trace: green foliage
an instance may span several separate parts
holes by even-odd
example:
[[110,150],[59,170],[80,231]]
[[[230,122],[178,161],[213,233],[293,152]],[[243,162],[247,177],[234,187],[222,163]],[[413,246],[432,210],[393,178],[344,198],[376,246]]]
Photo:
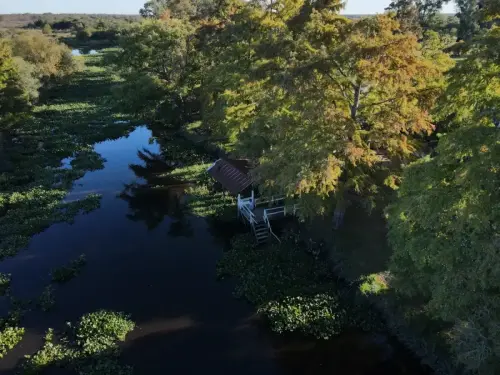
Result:
[[42,231],[54,222],[71,222],[76,215],[80,213],[87,213],[100,206],[100,195],[91,194],[82,200],[64,203],[60,203],[66,194],[66,191],[61,189],[51,189],[35,188],[24,192],[16,192],[0,194],[0,212],[4,212],[0,219],[2,239],[0,241],[0,259],[14,255],[21,249],[27,245],[32,235]]
[[83,316],[76,328],[76,335],[77,343],[81,348],[85,354],[92,354],[115,348],[117,341],[124,341],[127,334],[134,329],[135,325],[125,314],[102,310],[100,311]]
[[42,311],[47,312],[53,309],[55,305],[54,288],[52,285],[49,285],[45,287],[40,296],[37,303],[39,307],[40,307]]
[[459,11],[457,15],[460,21],[460,24],[458,30],[458,36],[459,40],[470,40],[478,33],[480,29],[479,20],[479,0],[456,0],[457,6]]
[[[399,192],[399,198],[389,211],[389,238],[394,250],[391,270],[396,277],[396,285],[401,292],[410,295],[422,295],[429,300],[427,309],[430,314],[449,321],[472,321],[483,329],[482,335],[495,341],[494,326],[500,319],[498,315],[500,308],[496,296],[498,264],[498,234],[495,223],[500,219],[500,184],[497,176],[500,157],[500,134],[494,126],[475,126],[456,130],[440,139],[436,157],[425,159],[408,167],[404,175],[404,182]],[[484,321],[475,321],[476,314],[484,309],[489,317]],[[486,362],[475,364],[475,369],[480,369]]]
[[380,325],[375,316],[371,316],[366,310],[366,306],[358,306],[347,298],[341,297],[337,283],[333,281],[331,272],[324,260],[316,260],[299,247],[294,237],[284,237],[285,241],[280,245],[253,248],[251,236],[236,236],[232,241],[231,251],[225,252],[217,267],[217,274],[220,279],[230,275],[236,278],[235,293],[237,297],[244,297],[256,306],[260,314],[270,321],[271,328],[277,332],[298,332],[313,337],[326,339],[338,334],[348,327],[354,327],[366,329],[377,329]]
[[45,24],[42,29],[42,33],[46,35],[52,34],[52,28],[49,24]]
[[373,198],[397,177],[400,165],[413,159],[423,136],[432,133],[433,127],[430,111],[445,84],[443,72],[452,66],[452,61],[438,49],[422,54],[423,47],[412,33],[400,32],[400,23],[388,16],[369,17],[353,22],[334,13],[340,8],[339,2],[333,1],[326,7],[311,10],[309,3],[284,2],[276,14],[258,8],[244,7],[207,47],[215,53],[206,52],[213,61],[205,71],[202,86],[205,102],[202,115],[205,125],[234,145],[234,152],[259,161],[254,176],[266,192],[300,196],[308,201],[302,213],[309,215],[324,213],[334,196],[353,191],[367,199]]
[[449,2],[451,0],[393,0],[387,9],[395,12],[404,29],[414,32],[418,35],[426,28],[430,25],[434,16],[441,11],[444,4]]
[[288,332],[299,332],[323,339],[328,339],[332,336],[340,333],[344,327],[345,321],[345,311],[340,304],[337,297],[327,294],[317,294],[319,295],[300,297],[286,297],[282,300],[278,301],[270,301],[259,308],[258,312],[268,318],[271,324],[272,330],[279,333]]
[[[19,67],[13,57],[10,44],[7,40],[0,38],[0,158],[5,159],[3,153],[5,145],[5,141],[2,132],[8,129],[25,118],[25,115],[29,110],[31,96],[29,87],[24,87],[23,83],[26,84],[24,71],[21,72],[22,67]],[[4,160],[0,160],[0,170],[5,167],[3,165]]]
[[59,78],[67,76],[78,70],[78,66],[75,62],[68,47],[57,42],[56,40],[41,33],[33,31],[27,31],[13,37],[12,42],[14,55],[22,58],[35,66],[37,75],[39,79]]
[[48,330],[43,348],[31,356],[26,356],[26,361],[22,368],[22,374],[27,375],[43,374],[47,368],[58,367],[73,370],[80,374],[89,375],[128,375],[132,373],[132,369],[128,366],[120,365],[116,356],[120,352],[116,341],[124,341],[125,337],[134,327],[134,323],[123,314],[104,310],[85,315],[80,319],[73,332],[64,335],[59,338],[59,343],[55,343],[54,333],[53,329]]
[[14,348],[22,339],[25,331],[24,328],[16,327],[6,327],[0,331],[0,358],[2,358],[6,355],[8,351]]
[[360,290],[364,295],[373,294],[379,294],[384,292],[389,289],[387,282],[384,277],[384,275],[376,274],[372,274],[367,276],[366,276],[361,279]]
[[443,99],[442,115],[450,132],[441,136],[434,157],[427,157],[407,167],[397,201],[389,209],[389,239],[394,249],[391,270],[395,277],[395,285],[400,293],[425,300],[427,314],[456,325],[450,337],[450,343],[458,362],[469,370],[488,375],[498,373],[499,358],[496,349],[499,345],[500,303],[497,297],[498,281],[498,235],[497,224],[500,219],[500,181],[498,177],[500,158],[500,134],[498,128],[500,93],[498,54],[499,28],[494,27],[467,47],[467,55],[450,73],[450,84]]
[[86,264],[85,254],[81,254],[77,259],[73,260],[67,265],[59,267],[51,271],[52,281],[58,283],[63,283],[68,281],[80,274],[83,268]]
[[27,362],[23,365],[22,372],[23,375],[31,375],[40,374],[47,367],[61,364],[69,358],[75,357],[76,353],[71,349],[67,347],[64,343],[60,344],[54,344],[54,333],[53,329],[48,329],[45,337],[45,341],[44,345],[38,352],[31,356],[26,356]]
[[[73,74],[69,82],[59,82],[48,91],[47,98],[56,98],[44,101],[34,109],[32,118],[16,130],[16,141],[6,142],[4,158],[7,162],[7,168],[0,171],[0,258],[14,255],[21,249],[28,245],[31,236],[42,231],[55,222],[72,222],[77,214],[89,212],[100,206],[100,196],[91,194],[81,201],[62,202],[75,180],[82,177],[86,172],[103,168],[104,159],[93,150],[94,143],[124,135],[129,131],[130,125],[125,126],[114,124],[122,115],[113,110],[110,101],[111,88],[116,84],[116,78],[100,66],[103,59],[102,55],[84,57],[87,64],[83,72]],[[61,161],[66,158],[70,160],[68,168],[62,168]]]
[[4,296],[4,295],[8,294],[10,288],[11,280],[11,276],[10,274],[0,273],[0,296]]

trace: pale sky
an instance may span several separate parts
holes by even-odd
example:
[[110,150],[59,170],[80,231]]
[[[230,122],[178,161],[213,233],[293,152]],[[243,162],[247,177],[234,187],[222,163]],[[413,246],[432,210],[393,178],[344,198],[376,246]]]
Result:
[[[80,13],[137,14],[139,10],[146,0],[0,0],[0,13]],[[365,14],[382,13],[391,0],[348,0],[346,8],[343,13],[348,14]],[[445,7],[444,12],[449,13],[454,13],[454,5],[451,3]]]

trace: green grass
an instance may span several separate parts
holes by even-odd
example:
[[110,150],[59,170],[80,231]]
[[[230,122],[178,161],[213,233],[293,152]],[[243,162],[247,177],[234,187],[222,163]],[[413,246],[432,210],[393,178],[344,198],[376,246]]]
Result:
[[52,281],[58,283],[64,283],[72,279],[78,275],[86,264],[86,259],[85,254],[81,254],[77,259],[72,260],[69,264],[55,269],[51,271]]
[[59,367],[83,375],[128,375],[132,373],[132,369],[128,366],[121,365],[118,360],[120,352],[118,342],[125,340],[127,334],[134,329],[135,324],[123,313],[102,310],[84,315],[74,327],[68,323],[68,332],[61,334],[57,341],[53,330],[49,329],[46,335],[44,346],[37,352],[30,356],[26,356],[26,360],[21,369],[21,375],[32,375],[45,373],[50,368]]

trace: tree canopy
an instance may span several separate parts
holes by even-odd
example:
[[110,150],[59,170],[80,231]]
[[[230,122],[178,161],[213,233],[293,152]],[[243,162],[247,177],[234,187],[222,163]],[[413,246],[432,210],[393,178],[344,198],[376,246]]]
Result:
[[[405,294],[423,296],[427,301],[427,311],[433,316],[455,323],[452,342],[458,361],[470,370],[485,374],[495,374],[499,372],[500,322],[499,276],[500,268],[500,241],[498,227],[500,220],[500,92],[500,28],[495,27],[466,47],[467,55],[450,73],[450,83],[443,97],[439,110],[450,123],[447,134],[442,135],[434,156],[424,158],[405,169],[397,200],[389,209],[389,238],[394,250],[391,269],[399,290]],[[495,17],[494,13],[488,12],[488,17]]]

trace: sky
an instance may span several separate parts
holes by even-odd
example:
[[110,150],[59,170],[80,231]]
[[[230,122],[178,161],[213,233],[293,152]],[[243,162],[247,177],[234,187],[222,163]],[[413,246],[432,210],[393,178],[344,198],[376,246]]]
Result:
[[[86,13],[131,14],[137,14],[139,10],[146,0],[0,0],[0,13]],[[370,14],[383,12],[385,7],[390,3],[390,0],[348,0],[344,14]],[[454,13],[454,4],[448,4],[444,10],[447,13]]]

